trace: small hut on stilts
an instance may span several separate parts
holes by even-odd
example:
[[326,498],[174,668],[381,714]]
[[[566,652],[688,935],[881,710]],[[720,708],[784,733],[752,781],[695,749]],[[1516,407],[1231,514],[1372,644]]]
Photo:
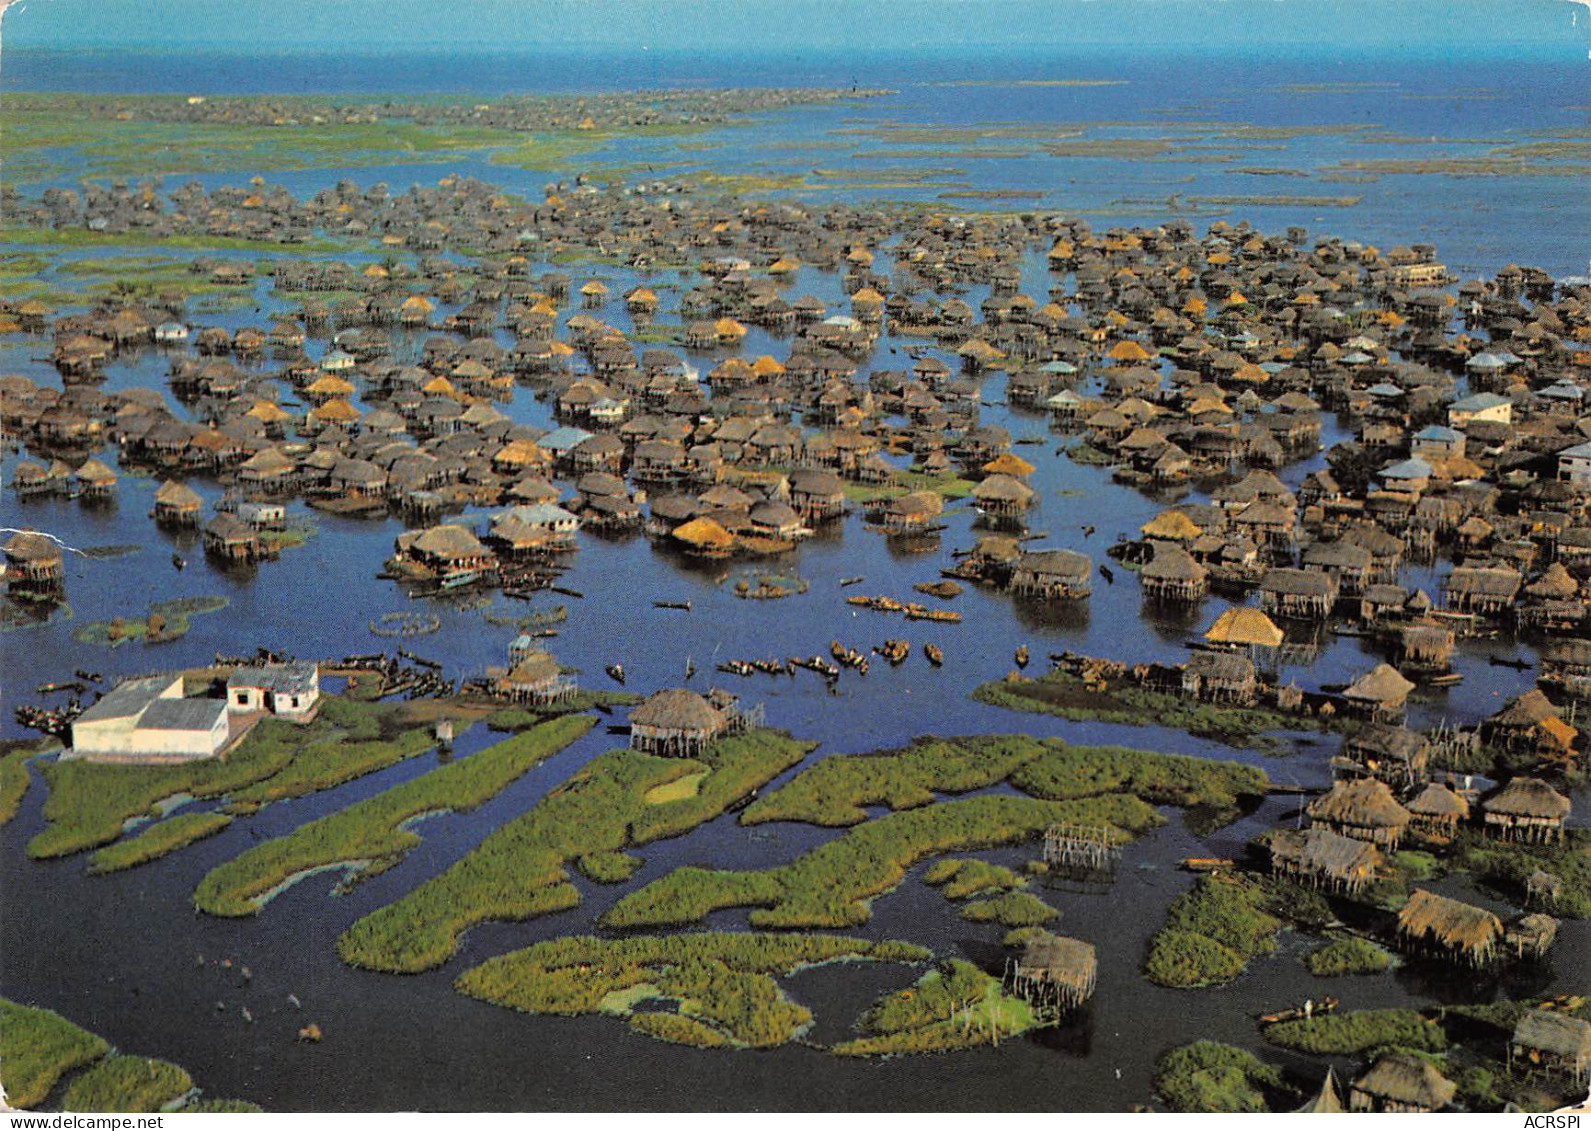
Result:
[[1038,1017],[1053,1020],[1080,1006],[1092,996],[1096,984],[1097,960],[1094,946],[1074,938],[1042,933],[1028,940],[1021,958],[1008,960],[1004,980],[1006,988],[1029,1003]]

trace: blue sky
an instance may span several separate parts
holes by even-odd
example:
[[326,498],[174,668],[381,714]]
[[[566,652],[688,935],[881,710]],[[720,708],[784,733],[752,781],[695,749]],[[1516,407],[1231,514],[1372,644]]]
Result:
[[1572,0],[17,0],[0,25],[4,48],[163,46],[178,48],[371,50],[378,49],[648,47],[656,50],[748,47],[762,50],[882,46],[931,48],[1129,42],[1143,46],[1314,45],[1340,50],[1402,48],[1421,53],[1455,50],[1519,49],[1584,57],[1591,42],[1591,6]]

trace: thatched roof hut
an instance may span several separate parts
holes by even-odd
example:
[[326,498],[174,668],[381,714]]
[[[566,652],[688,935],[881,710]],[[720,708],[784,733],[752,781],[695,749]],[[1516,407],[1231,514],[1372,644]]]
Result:
[[1482,801],[1481,806],[1486,829],[1508,839],[1537,841],[1561,838],[1564,822],[1570,813],[1571,801],[1539,778],[1522,777],[1512,779],[1505,786]]
[[1425,737],[1405,727],[1370,723],[1344,738],[1339,758],[1334,760],[1334,768],[1348,771],[1355,775],[1375,777],[1397,788],[1408,788],[1424,778],[1430,752],[1430,743]]
[[1254,664],[1245,657],[1228,653],[1201,652],[1194,654],[1182,668],[1182,689],[1184,694],[1199,700],[1247,705],[1253,703],[1257,690],[1257,680]]
[[1411,815],[1397,800],[1386,783],[1374,778],[1364,778],[1350,781],[1338,781],[1327,794],[1312,800],[1305,809],[1312,821],[1322,824],[1340,834],[1395,849]]
[[1283,642],[1284,634],[1264,612],[1251,607],[1234,607],[1222,613],[1203,636],[1211,644],[1234,647],[1279,647]]
[[1591,1022],[1555,1011],[1532,1009],[1526,1011],[1517,1023],[1509,1043],[1509,1065],[1512,1070],[1520,1060],[1529,1064],[1529,1071],[1560,1072],[1583,1085],[1591,1078]]
[[1381,1055],[1366,1073],[1354,1082],[1350,1091],[1349,1106],[1351,1111],[1399,1113],[1435,1111],[1449,1103],[1456,1092],[1456,1085],[1445,1077],[1428,1061],[1408,1053],[1388,1052]]
[[1463,567],[1454,568],[1444,581],[1443,590],[1446,604],[1455,610],[1483,615],[1495,614],[1511,606],[1523,583],[1523,579],[1517,571],[1506,567]]
[[176,527],[180,526],[191,527],[198,525],[202,507],[202,501],[199,495],[184,484],[168,479],[156,490],[152,515],[157,522],[163,525]]
[[1363,840],[1342,835],[1324,827],[1312,827],[1306,830],[1278,829],[1270,837],[1271,868],[1279,874],[1294,877],[1315,885],[1325,885],[1336,891],[1355,892],[1373,879],[1382,861],[1381,852]]
[[682,687],[658,691],[630,712],[630,748],[658,755],[692,757],[709,742],[726,732],[730,725],[729,716],[696,693]]
[[1401,628],[1399,632],[1399,664],[1411,670],[1433,672],[1444,672],[1449,668],[1456,641],[1455,633],[1451,630],[1438,625],[1426,624],[1413,624]]
[[1513,752],[1528,753],[1566,753],[1578,733],[1563,720],[1559,710],[1541,690],[1533,688],[1510,700],[1498,711],[1482,723],[1481,732],[1484,742]]
[[1530,913],[1509,924],[1505,931],[1503,943],[1505,949],[1513,953],[1516,958],[1540,958],[1546,955],[1555,941],[1558,929],[1558,921],[1549,915],[1538,913]]
[[1397,932],[1405,947],[1414,951],[1452,959],[1461,959],[1477,966],[1489,963],[1495,956],[1505,931],[1500,919],[1490,911],[1422,889],[1416,889],[1398,914]]
[[1341,1099],[1336,1082],[1334,1070],[1329,1067],[1317,1094],[1300,1107],[1294,1113],[1323,1114],[1341,1114],[1347,1110]]
[[1350,684],[1342,694],[1349,705],[1375,719],[1389,719],[1402,713],[1408,695],[1416,686],[1390,665],[1383,662]]
[[1467,819],[1470,811],[1468,802],[1445,784],[1431,782],[1406,805],[1415,826],[1429,832],[1438,832],[1450,835],[1455,831],[1459,823]]
[[690,553],[707,557],[723,557],[731,553],[735,546],[735,537],[719,523],[710,517],[702,516],[685,523],[672,532],[672,536],[685,546]]
[[1040,1012],[1058,1012],[1079,1006],[1093,994],[1097,975],[1097,959],[1094,946],[1078,939],[1041,933],[1027,941],[1023,955],[1008,968],[1008,981],[1015,992],[1030,1002]]
[[1016,518],[1032,506],[1037,497],[1036,492],[1018,479],[1008,474],[994,473],[981,480],[974,488],[973,494],[978,510],[989,517],[1004,519]]
[[1196,601],[1204,595],[1208,587],[1208,569],[1197,561],[1182,546],[1169,542],[1153,542],[1154,557],[1140,570],[1140,579],[1144,595],[1152,599],[1170,601]]
[[1285,567],[1268,569],[1260,582],[1260,606],[1263,611],[1281,616],[1309,620],[1323,620],[1330,614],[1338,594],[1338,584],[1334,575],[1318,571],[1309,571]]
[[1015,595],[1046,599],[1079,599],[1089,597],[1092,563],[1086,555],[1064,550],[1022,552],[1013,565],[1010,588]]

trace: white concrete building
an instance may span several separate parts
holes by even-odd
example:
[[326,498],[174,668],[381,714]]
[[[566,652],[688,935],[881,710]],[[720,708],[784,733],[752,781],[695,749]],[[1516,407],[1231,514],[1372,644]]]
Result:
[[306,723],[313,719],[318,708],[319,694],[318,664],[306,660],[236,668],[228,679],[226,703],[228,711],[237,714],[264,712],[295,722]]
[[97,761],[174,762],[214,757],[227,745],[231,732],[226,703],[218,699],[184,698],[181,676],[158,676],[124,681],[83,712],[72,724],[71,749],[61,756]]

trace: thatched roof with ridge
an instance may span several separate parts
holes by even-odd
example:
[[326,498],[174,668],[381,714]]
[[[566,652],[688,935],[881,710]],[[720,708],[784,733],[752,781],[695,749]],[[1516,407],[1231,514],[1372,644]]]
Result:
[[1401,704],[1416,685],[1408,680],[1389,664],[1382,663],[1356,680],[1343,692],[1344,697],[1350,700],[1388,705]]
[[643,726],[663,730],[697,732],[713,732],[722,728],[725,720],[722,714],[697,693],[684,688],[670,688],[655,693],[631,711],[629,718],[632,726]]
[[1410,819],[1410,814],[1397,800],[1386,783],[1374,778],[1363,778],[1350,781],[1338,781],[1327,794],[1311,801],[1307,807],[1307,814],[1315,820],[1361,828],[1402,828]]
[[1446,949],[1454,951],[1485,952],[1503,936],[1504,928],[1498,916],[1488,910],[1440,895],[1425,889],[1416,889],[1398,915],[1398,931],[1415,939],[1426,938]]
[[1413,814],[1421,817],[1466,819],[1469,814],[1469,804],[1463,797],[1441,783],[1431,782],[1417,796],[1407,803],[1406,808]]
[[1367,1072],[1354,1083],[1355,1090],[1402,1105],[1419,1107],[1433,1111],[1446,1105],[1456,1093],[1456,1085],[1442,1075],[1430,1062],[1407,1053],[1390,1052],[1382,1054]]
[[1268,647],[1277,647],[1283,642],[1284,634],[1263,611],[1248,607],[1234,607],[1222,613],[1205,634],[1205,639],[1211,643]]
[[1541,819],[1561,820],[1567,817],[1571,808],[1571,801],[1540,779],[1529,777],[1513,778],[1504,787],[1482,802],[1482,810],[1488,814]]
[[1591,1057],[1591,1022],[1554,1011],[1532,1009],[1525,1012],[1516,1025],[1512,1039],[1513,1045],[1527,1049],[1535,1049],[1574,1061]]

